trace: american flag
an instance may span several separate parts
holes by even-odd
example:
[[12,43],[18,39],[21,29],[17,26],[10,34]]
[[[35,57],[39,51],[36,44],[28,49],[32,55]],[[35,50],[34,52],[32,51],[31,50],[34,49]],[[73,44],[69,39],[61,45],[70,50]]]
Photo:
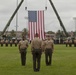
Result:
[[32,40],[34,39],[36,33],[40,34],[39,35],[39,38],[42,39],[46,38],[45,37],[45,33],[44,22],[44,11],[28,11],[28,20],[29,34],[29,39]]

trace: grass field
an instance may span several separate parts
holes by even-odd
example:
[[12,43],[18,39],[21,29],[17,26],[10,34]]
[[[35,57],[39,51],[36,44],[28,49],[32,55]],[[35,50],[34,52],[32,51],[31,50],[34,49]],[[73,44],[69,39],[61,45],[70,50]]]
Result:
[[53,55],[52,62],[52,66],[46,66],[45,63],[45,58],[44,53],[42,54],[41,63],[41,67],[40,72],[34,72],[32,66],[32,56],[30,51],[30,47],[28,48],[27,55],[27,59],[26,66],[21,66],[20,55],[17,47],[12,46],[14,47],[12,47],[8,46],[10,47],[7,47],[3,46],[5,47],[0,47],[0,75],[76,75],[76,47],[65,47],[65,45],[55,45],[55,49]]

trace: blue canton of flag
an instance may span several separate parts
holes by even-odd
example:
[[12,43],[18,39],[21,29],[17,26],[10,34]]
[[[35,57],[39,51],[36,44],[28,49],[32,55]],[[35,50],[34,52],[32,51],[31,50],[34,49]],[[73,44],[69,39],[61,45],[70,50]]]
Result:
[[37,22],[37,11],[28,11],[29,17],[29,22]]

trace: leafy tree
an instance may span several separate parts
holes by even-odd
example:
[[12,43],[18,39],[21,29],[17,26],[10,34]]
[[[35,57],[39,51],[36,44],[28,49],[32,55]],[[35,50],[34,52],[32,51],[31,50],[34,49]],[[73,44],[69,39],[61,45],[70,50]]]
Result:
[[46,32],[49,34],[55,34],[55,32],[51,31]]
[[28,31],[27,28],[24,28],[22,31],[22,36],[27,36],[28,35]]
[[10,33],[11,38],[12,37],[16,37],[16,34],[14,30],[13,29]]
[[62,31],[58,30],[56,33],[56,36],[57,38],[61,38],[65,37],[65,33]]

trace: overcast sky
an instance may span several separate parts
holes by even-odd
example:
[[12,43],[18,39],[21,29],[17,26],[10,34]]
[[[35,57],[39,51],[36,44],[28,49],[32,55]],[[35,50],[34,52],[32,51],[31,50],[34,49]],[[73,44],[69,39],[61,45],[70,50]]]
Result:
[[[45,10],[45,23],[45,31],[55,31],[55,32],[60,29],[61,29],[60,25],[57,18],[56,17],[56,16],[49,2],[49,0],[24,0],[24,1],[18,12],[18,30],[20,30],[20,31],[24,28],[28,28],[28,18],[27,20],[28,15],[27,12],[29,11],[25,10],[26,5],[28,10]],[[58,12],[65,27],[67,31],[75,31],[75,20],[72,18],[76,17],[76,0],[52,0]],[[6,25],[11,16],[16,8],[17,0],[0,0],[0,31],[2,31]],[[13,21],[12,21],[8,30],[12,30],[12,29],[16,30],[16,17],[14,17]],[[45,6],[47,6],[47,10],[46,11],[45,8]],[[21,0],[18,0],[19,3]]]

